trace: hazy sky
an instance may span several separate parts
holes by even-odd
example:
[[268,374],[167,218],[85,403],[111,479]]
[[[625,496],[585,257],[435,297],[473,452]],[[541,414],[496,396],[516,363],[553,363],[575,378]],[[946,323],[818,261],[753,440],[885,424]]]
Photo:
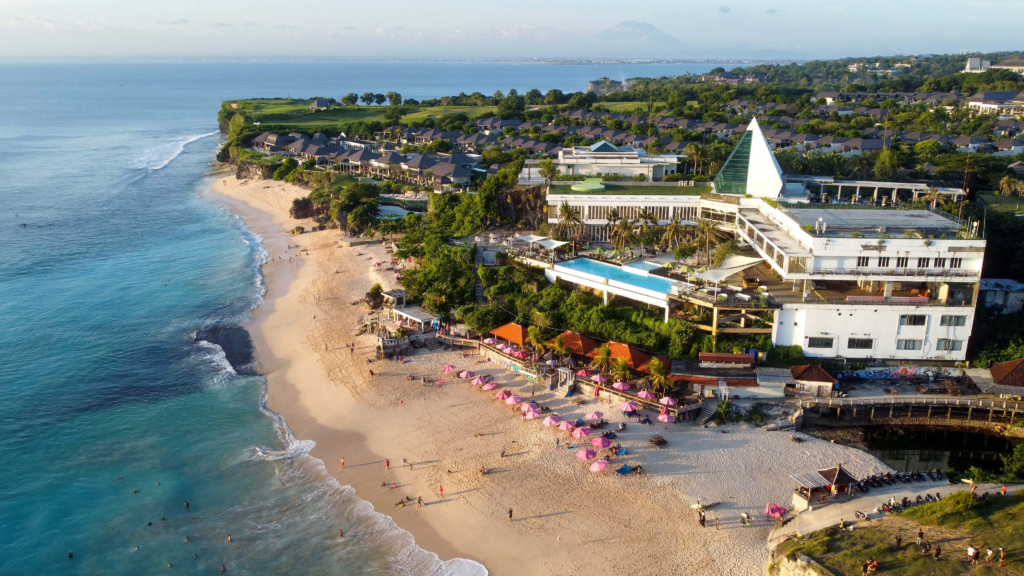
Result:
[[1024,1],[862,0],[855,2],[824,2],[820,0],[649,0],[642,2],[599,0],[516,0],[500,3],[458,0],[426,3],[407,0],[303,0],[292,2],[261,0],[179,0],[160,2],[137,0],[0,0],[0,60],[50,59],[301,58],[519,58],[523,57],[806,58],[959,52],[966,49],[986,51],[1021,49]]

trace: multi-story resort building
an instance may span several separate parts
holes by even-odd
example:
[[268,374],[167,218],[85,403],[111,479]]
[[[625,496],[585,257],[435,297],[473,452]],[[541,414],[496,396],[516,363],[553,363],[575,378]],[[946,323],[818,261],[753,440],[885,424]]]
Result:
[[631,177],[643,177],[648,181],[659,181],[668,175],[675,174],[678,164],[675,156],[651,156],[641,149],[628,145],[616,146],[607,141],[601,141],[590,146],[579,146],[560,149],[555,165],[559,173],[567,175],[583,175],[587,176],[608,175]]
[[[977,235],[977,224],[937,210],[896,208],[889,199],[899,195],[916,198],[923,190],[907,184],[867,182],[818,184],[818,192],[808,192],[816,179],[785,177],[754,120],[710,188],[650,188],[650,194],[608,195],[606,190],[549,194],[550,223],[557,223],[557,210],[562,201],[578,207],[594,239],[603,239],[608,210],[614,207],[622,218],[635,218],[637,210],[653,210],[660,222],[706,218],[718,221],[722,230],[733,234],[743,247],[739,255],[730,257],[718,268],[683,275],[670,273],[663,263],[631,262],[624,265],[581,259],[549,265],[545,275],[602,292],[665,308],[666,318],[696,306],[712,309],[711,324],[698,326],[714,334],[770,334],[776,346],[800,345],[807,356],[914,361],[963,361],[972,329],[986,242]],[[832,198],[832,203],[810,203],[808,196]],[[964,191],[945,188],[944,193],[958,198]],[[863,202],[849,203],[858,196]]]

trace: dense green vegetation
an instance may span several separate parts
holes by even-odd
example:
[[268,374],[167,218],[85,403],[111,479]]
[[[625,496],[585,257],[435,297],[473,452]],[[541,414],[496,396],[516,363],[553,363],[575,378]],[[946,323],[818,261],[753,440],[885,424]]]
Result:
[[[991,496],[985,499],[977,498],[968,491],[961,491],[947,496],[940,501],[910,508],[898,518],[888,518],[860,526],[852,532],[831,528],[783,543],[777,552],[792,560],[806,554],[837,575],[856,576],[861,574],[861,567],[869,558],[879,562],[879,573],[916,575],[1007,574],[1024,574],[1024,496],[1020,493],[1005,497]],[[998,552],[993,566],[971,565],[965,561],[967,546],[972,543],[982,550],[1003,548],[1008,556],[1004,568],[997,568]],[[937,562],[914,543],[919,525],[932,546],[942,545],[942,554]],[[903,544],[898,550],[894,545],[897,533],[902,536]]]

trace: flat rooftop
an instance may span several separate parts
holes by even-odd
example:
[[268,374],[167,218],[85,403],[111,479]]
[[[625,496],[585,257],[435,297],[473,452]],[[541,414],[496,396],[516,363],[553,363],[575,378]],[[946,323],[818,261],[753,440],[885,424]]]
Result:
[[859,209],[843,209],[787,207],[788,214],[802,226],[813,226],[820,219],[826,223],[830,233],[833,229],[840,231],[856,230],[867,235],[878,232],[878,228],[886,227],[886,233],[894,233],[898,234],[907,229],[923,229],[929,234],[951,234],[955,236],[959,229],[958,225],[951,220],[927,210]]

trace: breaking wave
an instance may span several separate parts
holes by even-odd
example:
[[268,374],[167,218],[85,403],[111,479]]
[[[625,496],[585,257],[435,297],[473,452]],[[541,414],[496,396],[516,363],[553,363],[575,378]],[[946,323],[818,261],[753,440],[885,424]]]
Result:
[[166,166],[183,152],[186,145],[201,139],[220,133],[215,131],[209,133],[185,137],[148,149],[137,159],[128,164],[131,169],[139,169],[158,170]]

